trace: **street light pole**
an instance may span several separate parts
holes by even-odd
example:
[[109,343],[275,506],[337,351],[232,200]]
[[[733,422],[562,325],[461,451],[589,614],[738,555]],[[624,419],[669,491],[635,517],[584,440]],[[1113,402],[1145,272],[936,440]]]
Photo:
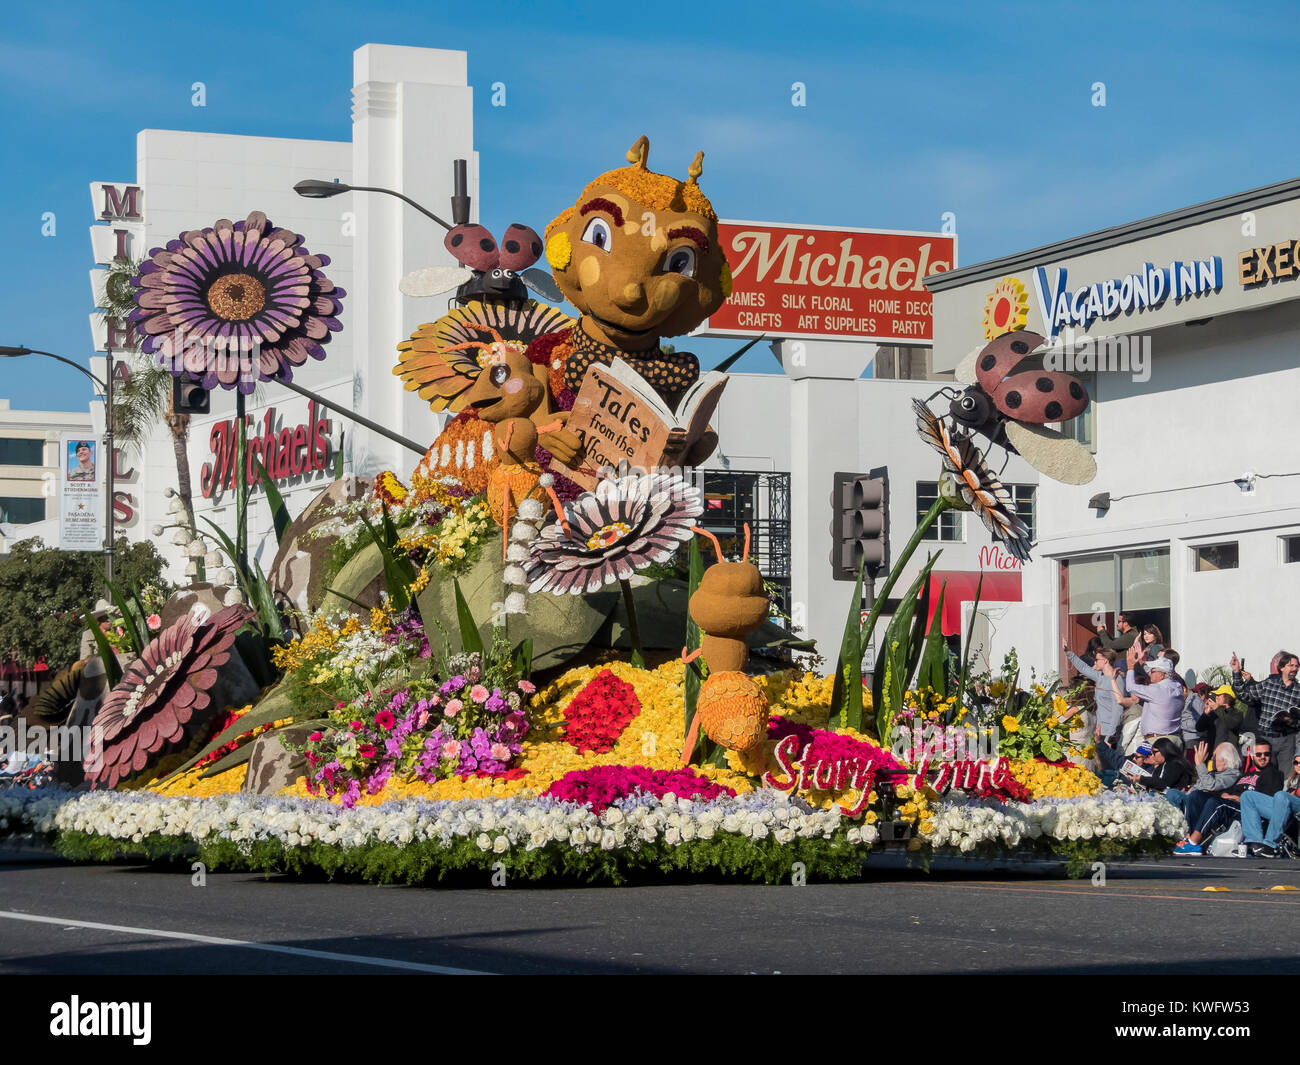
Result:
[[113,505],[114,473],[115,458],[113,451],[114,445],[112,399],[112,348],[107,348],[107,381],[101,380],[87,368],[63,356],[50,352],[19,346],[0,346],[0,357],[19,357],[33,354],[51,358],[75,369],[87,377],[104,392],[106,402],[104,443],[107,451],[106,492],[106,533],[104,547],[105,582],[112,582],[114,575],[114,557],[115,517]]

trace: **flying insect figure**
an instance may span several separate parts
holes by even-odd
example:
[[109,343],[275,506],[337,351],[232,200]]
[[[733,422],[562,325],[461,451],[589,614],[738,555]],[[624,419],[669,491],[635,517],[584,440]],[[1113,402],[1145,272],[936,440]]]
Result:
[[1020,366],[1032,356],[1040,353],[1045,341],[1041,335],[1026,331],[1013,331],[1002,335],[968,355],[956,368],[955,378],[965,389],[944,388],[929,397],[927,404],[942,394],[950,400],[948,413],[955,427],[981,435],[1010,454],[1018,454],[1043,475],[1066,484],[1080,485],[1090,483],[1096,474],[1096,461],[1083,445],[1045,424],[1067,421],[1086,411],[1089,401],[1087,390],[1077,378],[1062,372]]

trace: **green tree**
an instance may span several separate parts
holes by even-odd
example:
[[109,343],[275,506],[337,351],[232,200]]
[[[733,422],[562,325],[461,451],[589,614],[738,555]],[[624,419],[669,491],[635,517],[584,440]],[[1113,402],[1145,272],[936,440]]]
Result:
[[[11,657],[23,663],[31,663],[43,654],[52,669],[61,668],[77,660],[84,623],[79,611],[94,605],[101,596],[103,583],[103,554],[98,552],[69,552],[45,547],[39,537],[14,543],[8,556],[0,561],[0,659]],[[127,590],[152,582],[161,584],[165,562],[150,541],[130,543],[123,536],[116,539],[115,584]]]

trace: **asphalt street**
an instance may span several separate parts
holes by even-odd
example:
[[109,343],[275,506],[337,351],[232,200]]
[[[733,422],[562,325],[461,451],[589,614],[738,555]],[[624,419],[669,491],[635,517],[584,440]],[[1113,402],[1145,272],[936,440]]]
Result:
[[187,866],[71,865],[44,851],[0,849],[0,974],[205,974],[422,973],[613,974],[980,973],[984,974],[1141,973],[1273,974],[1300,973],[1300,862],[1199,858],[1109,865],[1104,884],[1064,878],[1056,866],[956,865],[933,870],[871,869],[859,883],[756,886],[725,883],[659,884],[611,888],[462,885],[430,888],[299,881],[281,877],[212,873],[197,887]]

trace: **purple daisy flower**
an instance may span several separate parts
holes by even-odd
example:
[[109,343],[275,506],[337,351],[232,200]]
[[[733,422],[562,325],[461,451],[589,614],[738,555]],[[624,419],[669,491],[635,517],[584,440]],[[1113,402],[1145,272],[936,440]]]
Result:
[[308,358],[323,359],[330,334],[341,329],[338,317],[345,292],[322,273],[330,257],[307,253],[300,235],[274,227],[263,213],[254,211],[242,222],[220,219],[210,228],[188,231],[162,248],[153,248],[138,277],[132,279],[136,308],[128,317],[143,338],[142,351],[153,354],[177,376],[186,370],[206,388],[221,386],[251,393],[257,379],[287,381]]
[[564,506],[564,520],[546,526],[529,547],[530,557],[526,572],[530,594],[545,589],[557,594],[594,593],[608,583],[629,579],[633,573],[657,562],[665,562],[692,536],[691,527],[704,511],[699,489],[678,478],[663,473],[602,480],[597,487]]

